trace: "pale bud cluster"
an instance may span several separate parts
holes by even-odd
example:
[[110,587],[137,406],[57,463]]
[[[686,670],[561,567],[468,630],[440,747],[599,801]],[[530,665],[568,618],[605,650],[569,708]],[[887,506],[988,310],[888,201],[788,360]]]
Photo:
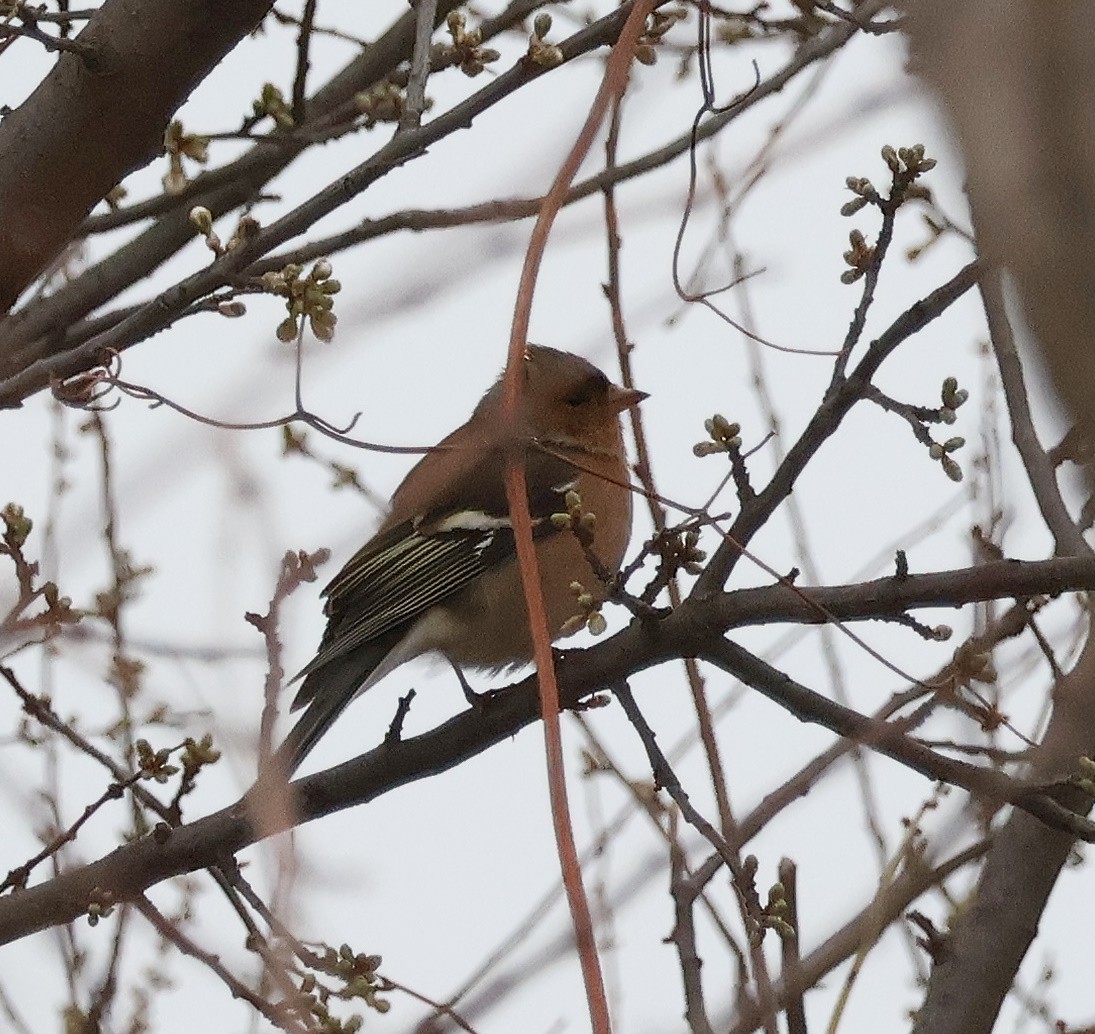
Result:
[[575,596],[579,611],[565,622],[561,631],[565,636],[571,634],[584,627],[594,636],[602,634],[607,628],[607,622],[600,610],[600,604],[581,582],[575,581],[570,584],[570,590]]
[[740,424],[731,422],[721,414],[716,413],[705,421],[704,426],[709,436],[710,440],[697,443],[693,446],[693,452],[698,458],[718,453],[726,453],[740,449],[742,442],[740,435]]
[[446,24],[451,42],[435,44],[431,51],[431,67],[435,70],[455,65],[467,76],[474,77],[480,74],[488,64],[498,60],[501,55],[497,50],[482,46],[482,33],[480,28],[467,30],[465,14],[458,10],[454,10],[447,15]]
[[307,277],[302,277],[303,267],[297,263],[289,264],[279,271],[266,272],[261,278],[262,285],[268,292],[285,298],[289,315],[277,328],[277,337],[283,341],[291,341],[299,334],[302,319],[307,319],[311,330],[320,341],[332,340],[337,318],[333,311],[334,295],[341,291],[341,282],[332,278],[333,268],[328,258],[320,258],[313,266]]
[[203,136],[185,133],[182,122],[176,119],[169,124],[164,134],[164,151],[169,160],[169,170],[162,180],[165,191],[171,194],[181,193],[189,181],[183,166],[183,157],[200,164],[205,164],[208,160],[209,139]]

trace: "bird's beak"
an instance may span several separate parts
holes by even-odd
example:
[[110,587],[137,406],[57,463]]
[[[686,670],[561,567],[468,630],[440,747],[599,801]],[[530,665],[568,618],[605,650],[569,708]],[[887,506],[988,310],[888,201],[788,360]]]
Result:
[[638,404],[649,397],[648,393],[635,389],[626,389],[612,384],[608,393],[607,402],[612,411],[619,413]]

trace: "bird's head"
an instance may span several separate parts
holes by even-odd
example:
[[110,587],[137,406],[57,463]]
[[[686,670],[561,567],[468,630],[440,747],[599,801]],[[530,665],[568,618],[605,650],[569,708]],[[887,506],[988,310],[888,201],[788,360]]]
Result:
[[525,352],[523,367],[524,380],[523,409],[528,432],[538,439],[565,449],[577,447],[596,451],[617,450],[620,440],[619,414],[648,397],[645,392],[620,387],[612,383],[602,371],[580,356],[543,346],[528,345]]

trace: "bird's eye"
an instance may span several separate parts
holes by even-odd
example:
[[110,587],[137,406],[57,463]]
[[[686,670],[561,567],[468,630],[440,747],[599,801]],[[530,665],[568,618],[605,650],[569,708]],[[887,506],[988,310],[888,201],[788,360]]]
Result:
[[604,394],[609,384],[607,377],[602,373],[598,373],[589,377],[574,393],[567,397],[566,402],[569,407],[576,408],[586,404],[594,398]]

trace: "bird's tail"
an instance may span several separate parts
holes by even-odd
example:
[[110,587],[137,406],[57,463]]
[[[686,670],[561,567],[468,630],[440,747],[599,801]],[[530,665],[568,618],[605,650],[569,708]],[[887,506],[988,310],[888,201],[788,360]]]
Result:
[[284,779],[291,776],[346,707],[366,684],[393,646],[384,636],[334,659],[307,674],[293,703],[293,710],[304,707],[302,714],[268,762]]

